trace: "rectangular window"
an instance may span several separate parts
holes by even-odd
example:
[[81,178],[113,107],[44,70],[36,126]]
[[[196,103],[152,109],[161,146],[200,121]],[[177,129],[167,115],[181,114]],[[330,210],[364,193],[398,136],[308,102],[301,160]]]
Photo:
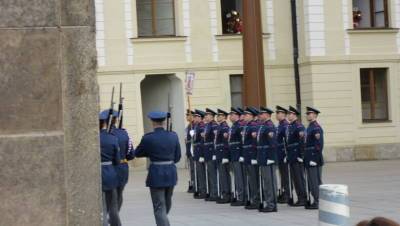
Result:
[[361,93],[362,109],[362,116],[363,122],[389,121],[388,110],[388,105],[387,82],[387,68],[367,68],[360,70]]
[[241,34],[242,32],[242,0],[221,0],[221,6],[222,26],[223,34]]
[[175,36],[175,25],[174,4],[174,0],[136,0],[137,8],[138,32],[139,37],[164,36]]
[[354,28],[389,28],[388,13],[388,5],[387,0],[353,0],[353,22]]
[[231,100],[231,106],[234,107],[243,107],[243,75],[239,74],[240,75],[230,75],[230,82]]

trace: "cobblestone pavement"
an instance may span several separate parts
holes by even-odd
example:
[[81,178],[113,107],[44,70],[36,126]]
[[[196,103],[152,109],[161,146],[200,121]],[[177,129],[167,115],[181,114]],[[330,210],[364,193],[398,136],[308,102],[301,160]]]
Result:
[[[350,190],[351,210],[351,226],[363,219],[379,216],[389,217],[400,222],[400,161],[377,161],[359,162],[327,163],[323,172],[324,183],[348,184]],[[179,170],[179,183],[174,192],[173,205],[169,218],[172,226],[219,226],[223,225],[236,226],[242,226],[246,225],[257,226],[265,225],[272,226],[281,226],[318,225],[318,211],[312,211],[297,207],[297,208],[279,205],[277,213],[262,214],[257,211],[246,210],[241,207],[234,207],[197,200],[193,199],[191,194],[186,193],[188,175],[186,170]],[[121,218],[123,225],[151,226],[155,225],[149,192],[144,185],[146,171],[131,171],[130,181],[126,188],[124,204],[121,211]]]

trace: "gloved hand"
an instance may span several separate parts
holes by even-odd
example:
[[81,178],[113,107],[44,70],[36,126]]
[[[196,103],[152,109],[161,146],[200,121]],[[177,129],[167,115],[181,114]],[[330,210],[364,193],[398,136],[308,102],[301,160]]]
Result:
[[287,162],[287,157],[285,157],[283,161],[286,165]]
[[204,157],[200,157],[199,160],[200,163],[203,163],[204,161]]
[[253,159],[251,161],[251,165],[257,165],[258,164],[257,160]]
[[190,133],[191,138],[192,137],[195,135],[195,131],[194,130],[190,130],[189,135]]
[[310,161],[309,164],[311,166],[317,166],[317,163],[313,161]]
[[213,161],[217,160],[216,159],[216,155],[213,155],[212,158]]
[[268,159],[267,161],[267,165],[270,165],[275,163],[275,161],[271,160]]
[[244,162],[244,158],[242,157],[240,157],[239,160],[239,162]]
[[222,159],[222,164],[225,164],[229,162],[229,160],[225,158]]
[[297,158],[298,162],[303,163],[303,159],[299,157]]
[[257,137],[257,132],[252,132],[252,137],[255,138]]

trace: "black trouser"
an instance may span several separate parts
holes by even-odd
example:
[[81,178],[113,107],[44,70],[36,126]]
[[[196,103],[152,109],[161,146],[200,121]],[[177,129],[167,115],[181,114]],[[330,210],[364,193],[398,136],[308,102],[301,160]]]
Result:
[[233,162],[231,163],[234,176],[234,189],[236,194],[235,194],[237,201],[244,201],[245,199],[245,186],[247,186],[246,183],[245,177],[244,168],[243,164],[240,162]]
[[150,188],[151,198],[152,198],[153,208],[155,219],[157,226],[170,226],[170,224],[167,216],[171,208],[172,204],[173,187],[167,187],[165,188]]
[[262,181],[262,189],[263,201],[266,203],[263,203],[263,208],[276,208],[277,199],[276,194],[276,189],[277,189],[276,185],[277,183],[275,171],[276,171],[276,167],[273,163],[273,165],[265,166],[260,166],[260,169]]
[[117,195],[118,199],[117,197],[118,203],[118,210],[119,212],[122,206],[123,200],[123,193],[125,185],[121,185],[123,186],[117,187]]
[[189,156],[188,159],[189,169],[190,179],[189,183],[193,188],[194,189],[195,173],[194,169],[195,165],[194,161],[192,156]]
[[197,192],[201,195],[205,195],[207,192],[206,184],[206,180],[205,163],[201,163],[197,161],[195,163],[197,178]]
[[308,182],[308,186],[312,196],[313,196],[314,202],[316,204],[320,203],[319,202],[319,185],[323,184],[322,183],[321,172],[322,174],[322,167],[318,166],[314,166],[316,167],[310,167],[306,169]]
[[218,196],[217,177],[217,170],[216,161],[212,160],[206,161],[207,169],[208,186],[210,198],[217,198]]
[[259,186],[259,172],[258,165],[246,165],[246,174],[248,186],[247,184],[246,189],[246,193],[247,193],[246,198],[247,200],[249,196],[250,198],[249,202],[250,200],[251,205],[257,205],[260,203]]
[[230,199],[231,191],[231,179],[230,174],[229,163],[221,164],[223,163],[218,163],[219,182],[220,186],[220,198],[225,199]]
[[288,168],[288,164],[283,162],[282,161],[279,165],[279,171],[281,186],[280,188],[282,193],[282,198],[288,200],[290,195],[289,190],[289,181]]
[[290,164],[290,170],[292,182],[294,185],[298,199],[298,201],[303,202],[305,202],[307,198],[307,195],[305,189],[304,169],[303,164],[298,162],[295,162]]
[[111,226],[121,226],[121,222],[119,217],[118,206],[118,200],[117,193],[116,189],[115,189],[107,191],[103,191],[103,226],[109,226],[108,222],[109,222]]

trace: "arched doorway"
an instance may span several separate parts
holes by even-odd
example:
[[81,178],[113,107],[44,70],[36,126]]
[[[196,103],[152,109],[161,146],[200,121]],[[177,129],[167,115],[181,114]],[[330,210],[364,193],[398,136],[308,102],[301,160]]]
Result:
[[[151,123],[147,116],[150,111],[156,110],[167,111],[171,113],[172,128],[179,136],[181,144],[182,156],[184,153],[184,141],[185,119],[185,112],[183,84],[181,80],[173,74],[159,74],[155,75],[146,75],[145,79],[143,79],[140,85],[141,90],[141,94],[143,118],[143,127],[145,133],[152,131]],[[184,166],[183,160],[179,166]]]

